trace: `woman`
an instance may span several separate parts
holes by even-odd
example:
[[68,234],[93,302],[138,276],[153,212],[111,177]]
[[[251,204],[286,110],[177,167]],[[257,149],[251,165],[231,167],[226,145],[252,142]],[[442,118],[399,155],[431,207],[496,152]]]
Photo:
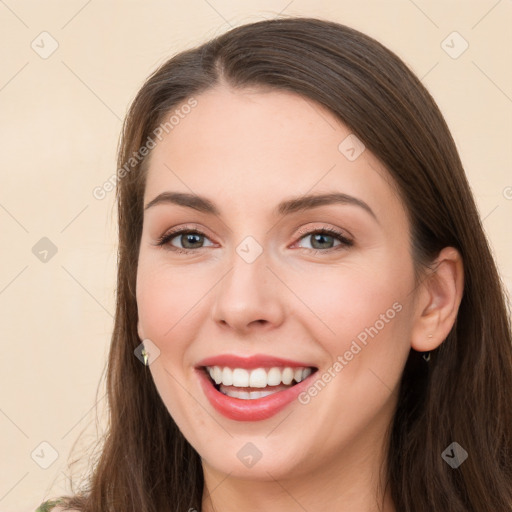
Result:
[[453,139],[431,95],[397,56],[368,36],[338,23],[293,17],[240,26],[203,45],[173,57],[150,77],[134,100],[125,122],[118,160],[119,261],[116,318],[108,366],[109,429],[87,490],[58,501],[57,511],[75,509],[82,512],[284,510],[491,512],[512,510],[512,438],[511,434],[512,344],[504,293]]

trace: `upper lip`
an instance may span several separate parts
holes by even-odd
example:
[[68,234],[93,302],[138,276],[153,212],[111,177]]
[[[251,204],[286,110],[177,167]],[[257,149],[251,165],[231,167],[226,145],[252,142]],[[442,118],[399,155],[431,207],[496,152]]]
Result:
[[233,354],[222,354],[215,356],[209,357],[202,360],[197,363],[196,367],[217,366],[221,367],[240,368],[249,369],[271,367],[290,367],[294,368],[301,367],[306,367],[316,368],[308,363],[281,358],[263,354],[258,354],[244,357]]

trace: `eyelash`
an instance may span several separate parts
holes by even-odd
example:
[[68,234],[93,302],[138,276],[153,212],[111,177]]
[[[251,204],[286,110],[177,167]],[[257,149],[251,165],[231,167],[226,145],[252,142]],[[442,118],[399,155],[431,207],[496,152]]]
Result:
[[[203,247],[192,249],[179,248],[172,246],[169,242],[174,238],[182,234],[195,234],[208,238],[204,233],[196,229],[178,228],[178,229],[167,233],[158,238],[156,245],[163,247],[167,250],[173,251],[179,254],[190,254],[206,247]],[[341,243],[337,246],[323,250],[321,249],[310,249],[308,250],[323,253],[328,253],[353,246],[353,241],[348,239],[339,231],[332,228],[327,229],[325,228],[310,231],[304,234],[298,239],[299,241],[309,236],[317,234],[325,234],[338,239]]]

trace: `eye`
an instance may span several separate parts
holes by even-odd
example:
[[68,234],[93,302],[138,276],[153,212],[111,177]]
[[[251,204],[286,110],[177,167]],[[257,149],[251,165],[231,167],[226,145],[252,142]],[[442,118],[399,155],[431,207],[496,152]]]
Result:
[[[204,233],[197,229],[183,227],[180,229],[172,230],[159,238],[156,245],[161,246],[168,250],[183,254],[189,254],[205,247],[204,241],[209,240]],[[323,253],[342,249],[353,245],[353,241],[345,237],[343,233],[333,228],[323,228],[310,231],[302,236],[299,240],[304,240],[311,236],[311,246],[303,248]],[[181,246],[176,246],[173,242],[176,239]],[[331,245],[337,241],[338,245]],[[210,246],[215,245],[210,242]]]
[[[302,236],[300,240],[311,238],[311,247],[305,247],[309,249],[322,252],[328,252],[345,248],[353,245],[353,241],[345,237],[343,233],[332,228],[328,229],[324,228],[311,231]],[[339,243],[336,245],[331,245],[337,240]]]
[[[208,239],[204,233],[196,229],[180,228],[182,229],[174,230],[165,234],[159,238],[156,245],[158,246],[162,246],[169,250],[175,251],[179,253],[191,253],[199,249],[203,248],[201,245],[204,241]],[[181,246],[176,247],[172,242],[176,238],[181,245]]]

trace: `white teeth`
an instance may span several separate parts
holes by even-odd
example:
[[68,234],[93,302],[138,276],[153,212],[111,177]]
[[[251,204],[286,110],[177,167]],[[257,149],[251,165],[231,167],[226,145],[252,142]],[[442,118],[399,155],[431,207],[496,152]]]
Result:
[[312,372],[311,368],[304,368],[302,372],[302,380],[303,380],[309,376]]
[[270,369],[267,375],[267,382],[269,386],[275,386],[280,384],[282,375],[280,368],[275,367]]
[[267,386],[267,374],[263,368],[259,368],[251,371],[249,381],[249,387],[263,388]]
[[249,373],[246,369],[237,368],[233,370],[232,374],[232,378],[233,382],[232,385],[236,387],[248,387],[249,385]]
[[230,397],[248,400],[252,400],[264,397],[275,393],[275,391],[250,391],[234,390],[232,389],[225,393]]
[[223,370],[222,375],[222,382],[226,385],[231,385],[233,384],[233,380],[232,373],[231,369],[227,367],[226,366]]
[[[313,369],[306,367],[295,368],[289,367],[258,368],[256,369],[248,370],[241,368],[234,368],[214,366],[206,368],[209,374],[216,384],[222,384],[226,386],[242,387],[263,388],[268,386],[289,385],[294,381],[297,383],[308,377],[311,373]],[[244,391],[243,393],[257,393]],[[247,395],[247,399],[251,398]]]
[[291,384],[292,381],[294,377],[294,370],[291,369],[293,368],[287,367],[283,369],[282,376],[282,380],[283,384],[287,385]]
[[220,367],[216,366],[213,369],[213,373],[212,377],[216,383],[216,384],[220,384],[222,381],[222,371]]

